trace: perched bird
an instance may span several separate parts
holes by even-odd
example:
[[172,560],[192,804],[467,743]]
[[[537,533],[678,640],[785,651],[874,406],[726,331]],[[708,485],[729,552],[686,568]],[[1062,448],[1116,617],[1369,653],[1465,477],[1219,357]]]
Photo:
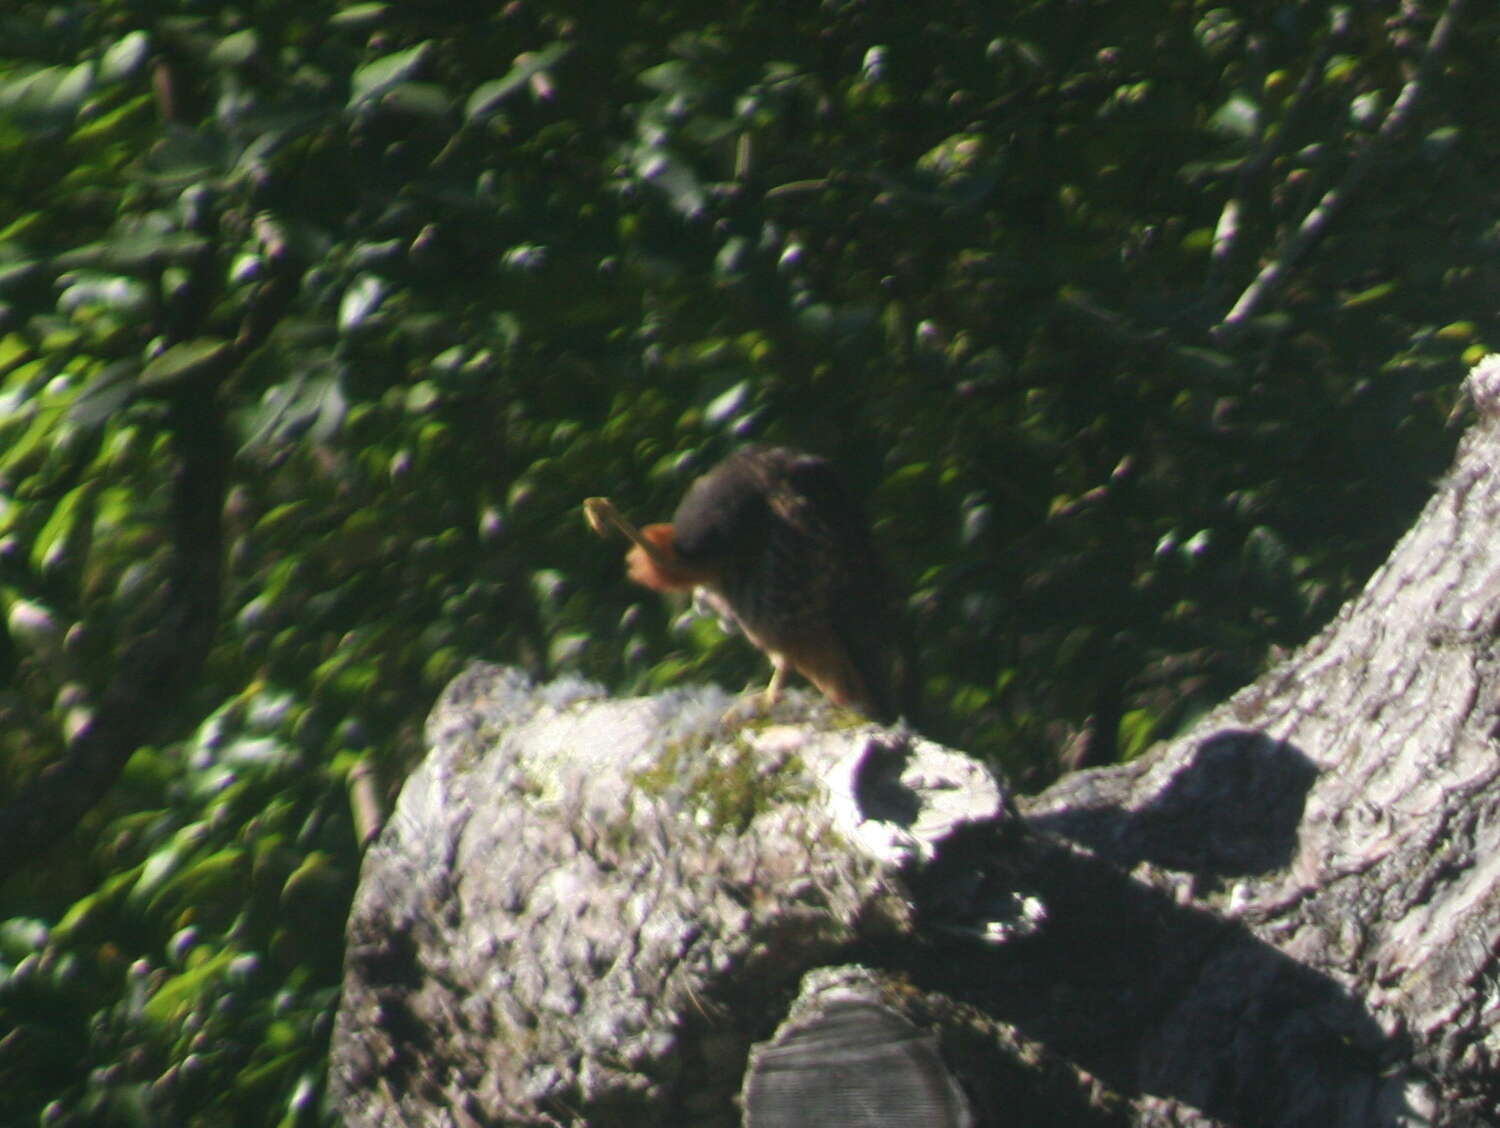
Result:
[[731,455],[693,483],[676,509],[672,523],[635,528],[607,498],[588,498],[583,505],[589,524],[603,536],[611,525],[633,542],[626,559],[629,578],[655,591],[698,591],[723,618],[731,618],[774,665],[765,703],[776,702],[789,668],[800,672],[836,704],[853,708],[886,724],[902,713],[900,633],[864,515],[829,460],[782,447],[750,446]]

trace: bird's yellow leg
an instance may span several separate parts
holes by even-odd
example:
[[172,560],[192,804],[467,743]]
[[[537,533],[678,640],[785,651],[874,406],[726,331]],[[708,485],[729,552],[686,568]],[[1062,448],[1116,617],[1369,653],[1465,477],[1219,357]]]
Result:
[[789,667],[787,660],[782,655],[772,654],[773,672],[769,683],[763,691],[756,693],[747,693],[738,698],[724,714],[721,721],[726,725],[738,725],[771,712],[780,699]]
[[763,707],[768,711],[779,701],[786,677],[788,665],[787,661],[782,655],[773,653],[771,657],[773,668],[772,676],[762,696]]

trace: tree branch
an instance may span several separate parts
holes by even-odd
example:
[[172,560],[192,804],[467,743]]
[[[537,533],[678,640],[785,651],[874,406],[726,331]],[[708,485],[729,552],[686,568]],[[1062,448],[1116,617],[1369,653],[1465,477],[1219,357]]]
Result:
[[1347,8],[1336,8],[1329,16],[1329,33],[1305,68],[1277,129],[1268,132],[1264,120],[1260,122],[1258,150],[1240,167],[1231,195],[1225,200],[1215,230],[1207,284],[1208,301],[1216,304],[1226,296],[1229,273],[1240,254],[1241,237],[1245,228],[1243,221],[1249,202],[1264,193],[1263,180],[1281,154],[1290,147],[1308,113],[1330,58],[1344,47],[1352,18]]
[[1416,109],[1450,43],[1467,0],[1451,0],[1434,27],[1418,71],[1404,87],[1375,136],[1351,164],[1341,183],[1328,191],[1255,278],[1212,332],[1218,339],[1244,325],[1284,281],[1293,267],[1327,231],[1377,162],[1385,158],[1414,117]]
[[20,796],[0,810],[0,879],[18,869],[70,831],[112,786],[135,749],[159,735],[175,701],[181,697],[205,660],[216,626],[221,582],[222,532],[220,520],[227,479],[227,443],[212,381],[197,381],[173,395],[169,408],[169,425],[177,458],[173,479],[171,518],[174,545],[160,621],[127,646],[94,714],[71,739],[64,758],[46,768]]
[[[168,403],[167,424],[176,457],[170,515],[172,545],[160,619],[127,645],[93,715],[71,737],[64,757],[48,767],[12,802],[0,809],[0,881],[71,831],[114,784],[134,750],[166,733],[175,705],[185,694],[205,662],[218,624],[223,552],[222,515],[228,479],[229,445],[218,389],[267,338],[286,310],[295,291],[295,266],[279,240],[267,255],[275,269],[249,300],[236,340],[212,363],[161,393]],[[216,262],[210,252],[198,264],[202,278],[212,274]],[[187,318],[196,331],[202,317]]]

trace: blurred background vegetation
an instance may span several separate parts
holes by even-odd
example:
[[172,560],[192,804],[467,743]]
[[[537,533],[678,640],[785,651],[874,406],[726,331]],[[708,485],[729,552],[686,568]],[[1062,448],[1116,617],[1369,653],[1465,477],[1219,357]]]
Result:
[[[619,548],[590,537],[578,502],[604,492],[639,519],[666,516],[689,480],[743,440],[787,442],[834,456],[865,498],[908,603],[933,736],[984,755],[1029,788],[1069,765],[1125,758],[1180,728],[1326,622],[1411,521],[1452,452],[1462,370],[1497,339],[1498,10],[1479,4],[1108,2],[747,2],[717,14],[683,3],[12,0],[0,19],[0,797],[0,1122],[66,1125],[317,1123],[346,909],[360,861],[350,782],[372,777],[387,800],[420,754],[421,721],[443,683],[473,657],[592,677],[622,695],[701,678],[736,688],[766,673],[747,645],[623,582]],[[1337,212],[1296,231],[1330,191]]]

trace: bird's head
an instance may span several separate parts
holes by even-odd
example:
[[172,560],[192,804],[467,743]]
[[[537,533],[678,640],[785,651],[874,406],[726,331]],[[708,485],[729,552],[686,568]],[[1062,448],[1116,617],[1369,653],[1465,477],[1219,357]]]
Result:
[[[671,524],[652,524],[640,529],[641,539],[634,542],[626,557],[628,579],[657,591],[685,591],[714,580],[716,572],[709,567],[691,565],[684,561],[676,551],[674,529]],[[642,542],[650,545],[655,551],[648,550]]]

